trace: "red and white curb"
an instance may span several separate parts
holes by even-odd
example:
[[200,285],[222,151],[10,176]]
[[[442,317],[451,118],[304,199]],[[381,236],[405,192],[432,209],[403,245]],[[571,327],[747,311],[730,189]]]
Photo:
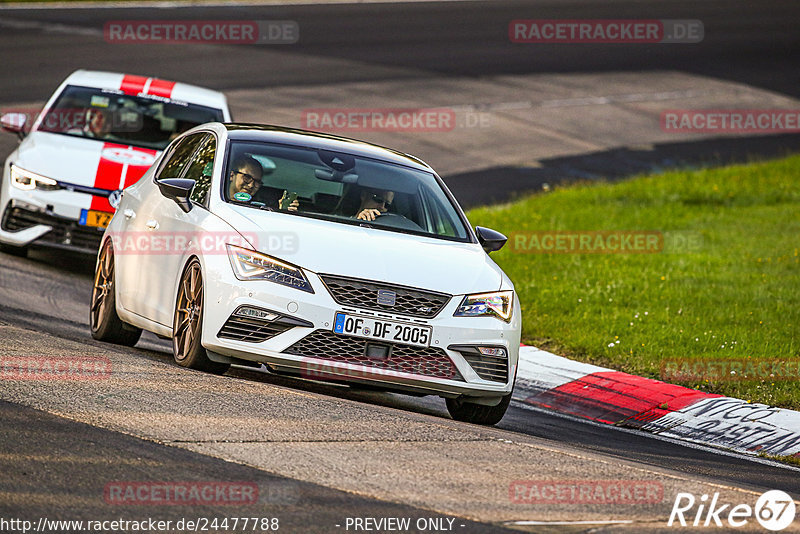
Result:
[[751,454],[762,453],[785,456],[800,456],[800,412],[724,397],[592,365],[573,361],[530,346],[521,346],[519,364],[514,399],[526,404],[607,424],[638,429],[669,437]]

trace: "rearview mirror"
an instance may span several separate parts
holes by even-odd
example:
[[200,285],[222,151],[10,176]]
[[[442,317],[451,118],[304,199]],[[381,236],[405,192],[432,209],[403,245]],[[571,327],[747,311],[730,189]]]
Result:
[[175,201],[184,212],[188,213],[192,209],[192,204],[189,197],[195,184],[195,180],[174,178],[165,178],[167,179],[157,180],[156,182],[162,195]]
[[16,133],[20,138],[24,137],[24,129],[27,122],[27,115],[23,113],[8,113],[1,116],[0,119],[0,127],[4,130],[12,133]]
[[492,229],[476,226],[476,231],[479,242],[484,250],[488,253],[499,250],[504,246],[507,241],[507,237],[504,235]]
[[341,171],[335,170],[330,171],[322,169],[315,169],[315,177],[321,180],[345,183],[348,184],[357,183],[358,179],[358,175],[354,173],[346,173]]

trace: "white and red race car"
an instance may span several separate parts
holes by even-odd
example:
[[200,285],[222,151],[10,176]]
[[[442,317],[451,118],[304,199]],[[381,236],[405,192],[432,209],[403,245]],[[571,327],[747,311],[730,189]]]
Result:
[[231,117],[226,98],[222,93],[191,85],[153,78],[117,73],[78,70],[67,77],[32,123],[21,113],[6,113],[0,120],[3,129],[19,134],[22,142],[6,160],[0,185],[0,248],[7,252],[25,254],[30,245],[41,245],[64,248],[96,254],[104,228],[108,225],[124,188],[136,182],[147,171],[171,140],[184,131],[207,122],[231,122]]

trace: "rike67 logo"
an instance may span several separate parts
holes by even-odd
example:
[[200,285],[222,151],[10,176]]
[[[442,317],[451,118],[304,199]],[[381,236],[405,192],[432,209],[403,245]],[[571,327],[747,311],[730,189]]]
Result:
[[742,528],[750,524],[752,530],[754,518],[764,529],[771,531],[781,531],[791,525],[795,519],[796,507],[794,500],[785,492],[778,490],[770,490],[760,496],[753,507],[747,504],[719,503],[719,493],[714,493],[709,502],[709,495],[705,494],[698,499],[690,493],[678,493],[675,500],[668,522],[668,526],[678,525],[683,526],[706,527],[715,526],[730,529]]

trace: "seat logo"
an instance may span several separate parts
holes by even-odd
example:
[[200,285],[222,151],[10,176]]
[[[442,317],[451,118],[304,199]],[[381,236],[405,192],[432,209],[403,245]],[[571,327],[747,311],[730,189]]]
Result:
[[377,304],[385,306],[395,306],[396,300],[396,293],[392,291],[388,290],[383,290],[381,289],[377,291]]

